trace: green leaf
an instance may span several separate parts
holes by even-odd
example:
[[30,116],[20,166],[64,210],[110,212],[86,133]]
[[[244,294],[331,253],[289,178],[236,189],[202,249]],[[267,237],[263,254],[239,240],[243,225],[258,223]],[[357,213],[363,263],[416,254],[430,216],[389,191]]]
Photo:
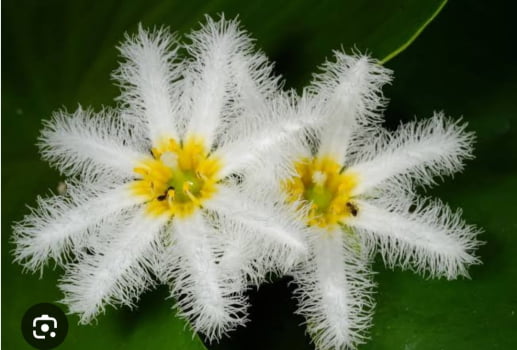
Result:
[[[257,40],[257,44],[277,63],[277,71],[286,77],[288,85],[298,87],[308,82],[310,76],[332,51],[342,46],[348,50],[353,47],[386,61],[406,47],[444,5],[444,0],[418,1],[413,0],[375,1],[263,1],[219,0],[207,2],[198,0],[180,1],[133,0],[77,1],[55,0],[43,1],[21,0],[5,0],[3,4],[2,46],[3,52],[2,89],[2,185],[3,189],[2,252],[2,345],[8,349],[28,348],[20,333],[21,317],[28,307],[38,302],[59,300],[62,296],[55,285],[62,271],[48,267],[40,280],[36,275],[23,274],[19,266],[12,264],[10,237],[12,222],[21,219],[28,211],[24,204],[34,205],[36,195],[47,194],[50,187],[54,191],[61,178],[40,160],[34,145],[43,119],[47,119],[52,111],[62,107],[75,110],[78,103],[100,109],[102,105],[114,105],[113,98],[119,93],[110,80],[110,73],[117,65],[116,45],[123,39],[124,31],[134,32],[139,21],[146,26],[169,26],[183,34],[198,26],[205,13],[215,16],[223,11],[228,19],[238,15],[242,23]],[[174,317],[173,301],[166,299],[166,287],[143,296],[136,310],[108,308],[106,315],[101,315],[96,325],[78,326],[76,317],[71,315],[69,334],[61,349],[180,349],[191,350],[204,348],[198,337],[194,337],[184,322]],[[280,334],[275,344],[289,344]],[[291,327],[304,331],[292,322]],[[264,328],[264,333],[275,332]]]

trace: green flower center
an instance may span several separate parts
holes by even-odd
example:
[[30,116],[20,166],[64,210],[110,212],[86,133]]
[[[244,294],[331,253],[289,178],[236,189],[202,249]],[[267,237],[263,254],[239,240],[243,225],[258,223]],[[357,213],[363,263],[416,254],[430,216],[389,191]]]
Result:
[[327,212],[334,197],[334,194],[325,186],[317,185],[313,185],[306,188],[303,195],[305,199],[313,204],[316,209],[318,213],[325,213]]
[[179,202],[183,203],[191,201],[192,196],[198,197],[200,193],[203,186],[204,181],[197,176],[192,170],[181,170],[177,168],[173,172],[173,177],[169,180],[167,184],[170,188],[174,190],[175,194],[174,199]]

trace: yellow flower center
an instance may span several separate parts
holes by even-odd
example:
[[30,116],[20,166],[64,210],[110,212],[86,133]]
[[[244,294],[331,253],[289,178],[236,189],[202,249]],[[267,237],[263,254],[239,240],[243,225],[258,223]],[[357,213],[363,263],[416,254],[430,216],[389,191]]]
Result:
[[155,215],[167,213],[172,216],[177,215],[183,218],[193,213],[195,209],[201,207],[202,203],[213,195],[217,189],[218,173],[221,167],[220,160],[209,156],[202,139],[191,137],[182,144],[173,139],[169,139],[163,142],[157,147],[152,149],[153,158],[144,160],[134,169],[139,179],[132,184],[133,195],[143,196],[147,199],[148,213]]
[[357,183],[357,179],[355,175],[342,173],[341,166],[330,157],[316,157],[318,158],[306,159],[295,162],[296,175],[288,179],[283,181],[283,187],[287,194],[289,201],[304,201],[309,202],[310,207],[307,217],[307,221],[310,226],[316,226],[332,230],[337,225],[341,223],[348,217],[357,215],[357,206],[353,203],[351,193]]

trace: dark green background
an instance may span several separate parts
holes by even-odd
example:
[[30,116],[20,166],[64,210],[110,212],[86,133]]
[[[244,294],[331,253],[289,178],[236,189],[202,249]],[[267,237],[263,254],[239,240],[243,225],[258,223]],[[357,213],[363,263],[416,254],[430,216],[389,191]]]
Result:
[[[73,109],[80,103],[85,106],[112,105],[118,90],[109,81],[109,72],[116,67],[115,44],[121,40],[125,30],[134,31],[139,20],[148,25],[168,25],[183,32],[195,26],[204,13],[214,14],[224,11],[229,18],[239,13],[241,20],[287,80],[286,86],[300,88],[310,80],[310,74],[335,48],[356,46],[382,59],[403,45],[439,7],[441,1],[396,0],[390,1],[278,1],[246,2],[240,0],[159,2],[155,1],[19,1],[2,1],[2,347],[6,349],[28,349],[22,338],[19,325],[24,311],[37,302],[58,300],[62,296],[55,285],[61,271],[48,268],[42,278],[21,273],[21,268],[11,263],[9,239],[11,223],[27,213],[26,204],[35,204],[35,195],[48,193],[48,188],[54,189],[60,177],[38,158],[34,144],[42,120],[61,105]],[[451,116],[463,118],[477,134],[476,157],[463,173],[427,193],[439,196],[454,207],[463,207],[465,219],[485,229],[481,239],[487,242],[479,251],[484,264],[471,269],[472,280],[445,281],[427,280],[408,271],[389,271],[376,262],[377,305],[370,341],[360,349],[517,349],[517,221],[516,217],[517,175],[517,77],[514,16],[517,8],[509,2],[452,1],[409,48],[385,65],[395,70],[395,82],[384,91],[392,99],[385,116],[390,128],[415,117],[427,118],[436,110],[443,110]],[[76,316],[70,316],[70,332],[61,349],[203,349],[201,342],[183,329],[183,322],[174,318],[165,288],[144,295],[136,312],[126,309],[110,310],[92,326],[76,326]],[[210,349],[312,349],[299,324],[303,320],[292,315],[295,305],[290,298],[290,290],[285,279],[250,292],[253,303],[251,324]]]

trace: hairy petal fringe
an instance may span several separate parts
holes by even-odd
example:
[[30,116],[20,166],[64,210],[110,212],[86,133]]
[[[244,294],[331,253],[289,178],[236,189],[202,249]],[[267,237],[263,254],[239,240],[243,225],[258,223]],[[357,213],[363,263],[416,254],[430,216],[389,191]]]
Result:
[[467,125],[447,119],[442,113],[437,113],[430,119],[418,122],[413,122],[403,125],[394,133],[380,131],[376,138],[362,149],[360,155],[353,165],[348,168],[348,172],[355,173],[360,176],[360,182],[355,191],[356,195],[364,193],[390,178],[399,176],[410,176],[413,181],[422,184],[434,184],[433,176],[451,175],[463,169],[463,161],[472,157],[472,145],[475,134],[465,131]]
[[252,40],[248,39],[245,46],[231,58],[230,62],[232,75],[236,98],[233,102],[235,113],[234,117],[228,122],[224,138],[220,139],[221,143],[230,143],[238,139],[246,139],[250,140],[249,135],[259,129],[270,126],[270,123],[275,121],[270,119],[282,116],[275,113],[271,113],[271,109],[275,107],[278,96],[284,94],[281,89],[280,76],[273,76],[273,66],[262,52],[255,50],[252,44]]
[[37,197],[37,207],[32,209],[32,213],[25,216],[23,220],[13,226],[13,240],[16,245],[14,252],[16,262],[20,263],[28,270],[33,271],[43,268],[49,259],[54,259],[59,266],[69,260],[71,254],[75,254],[93,239],[86,236],[93,234],[88,230],[96,225],[100,225],[107,220],[116,219],[126,210],[140,203],[140,199],[130,195],[127,185],[115,186],[111,188],[99,188],[94,185],[71,182],[67,184],[68,189],[66,195],[56,195],[46,198]]
[[124,116],[136,130],[146,130],[146,136],[154,146],[164,138],[171,138],[178,139],[178,124],[182,82],[178,80],[181,75],[183,66],[177,61],[178,44],[176,38],[163,28],[151,32],[144,30],[140,24],[136,36],[126,35],[126,40],[119,48],[123,61],[118,69],[114,72],[113,77],[119,82],[122,92],[118,99],[126,110]]
[[65,296],[62,302],[68,305],[71,313],[77,313],[80,317],[80,323],[85,324],[90,322],[100,313],[105,311],[106,305],[116,305],[120,304],[133,307],[142,292],[154,285],[154,281],[150,274],[153,258],[159,251],[159,236],[168,218],[164,216],[157,218],[150,218],[143,207],[130,215],[124,224],[116,227],[103,226],[101,230],[105,231],[109,229],[113,230],[110,234],[98,240],[94,246],[90,247],[92,254],[85,253],[78,261],[67,266],[65,275],[60,282],[60,287]]
[[204,334],[209,341],[217,340],[240,325],[243,325],[246,321],[248,303],[242,292],[242,283],[238,278],[224,273],[217,263],[220,253],[212,236],[218,235],[213,228],[208,226],[201,213],[197,212],[189,220],[173,219],[173,231],[172,240],[162,256],[164,265],[160,272],[161,279],[171,283],[171,295],[177,299],[178,314],[188,320],[195,331]]
[[319,231],[314,233],[320,236],[312,243],[310,258],[293,271],[294,282],[298,287],[295,292],[299,305],[297,313],[305,317],[307,329],[313,340],[317,349],[355,349],[358,344],[364,343],[367,338],[365,332],[371,323],[371,314],[374,304],[371,292],[373,286],[368,265],[368,255],[358,252],[353,238],[338,230],[333,232]]
[[232,58],[243,50],[247,50],[250,41],[245,32],[239,29],[237,20],[227,21],[223,17],[217,22],[207,16],[206,23],[199,30],[192,33],[189,37],[191,43],[186,48],[193,58],[186,65],[184,71],[185,88],[183,98],[184,113],[187,120],[186,138],[190,135],[197,135],[202,136],[208,146],[212,148],[217,139],[217,135],[221,133],[227,126],[228,119],[235,114],[235,107],[232,102],[236,99],[235,85],[232,78]]
[[225,157],[226,165],[222,172],[223,176],[241,172],[251,173],[258,169],[268,168],[282,170],[289,168],[293,154],[305,153],[305,145],[307,138],[312,136],[319,124],[314,116],[306,111],[300,112],[292,106],[298,99],[292,93],[279,93],[277,97],[269,101],[269,113],[261,116],[262,123],[247,123],[248,129],[240,128],[238,137],[228,138],[215,153]]
[[221,265],[231,273],[238,274],[240,270],[257,285],[267,272],[285,273],[304,257],[307,252],[307,246],[306,241],[308,237],[301,213],[271,202],[255,200],[243,200],[239,193],[229,188],[223,188],[218,196],[206,204],[206,208],[216,213],[218,220],[213,222],[221,234],[221,241],[226,248],[221,259]]
[[418,273],[427,273],[432,277],[445,277],[452,280],[460,275],[468,277],[468,266],[481,263],[473,253],[480,243],[475,237],[480,231],[472,225],[467,225],[461,218],[461,211],[454,212],[439,201],[428,201],[420,200],[412,212],[394,209],[388,210],[374,205],[365,201],[358,202],[359,214],[356,218],[348,220],[347,224],[377,246],[386,264],[391,267],[398,266],[412,269]]
[[78,175],[82,178],[89,179],[96,177],[111,177],[115,179],[128,178],[133,176],[133,169],[137,161],[143,159],[145,155],[142,145],[135,143],[127,124],[120,119],[115,113],[109,110],[105,110],[97,114],[79,107],[72,115],[63,111],[55,112],[51,121],[46,121],[38,141],[38,145],[42,154],[42,158],[54,166],[62,173],[68,176]]
[[391,71],[385,68],[367,56],[352,56],[340,51],[334,51],[336,62],[327,61],[323,66],[323,73],[316,75],[311,86],[304,91],[305,96],[312,97],[314,105],[314,113],[319,115],[325,124],[323,128],[318,151],[320,155],[331,155],[340,163],[344,162],[347,151],[346,146],[351,139],[354,131],[361,127],[365,127],[372,123],[376,124],[381,120],[380,113],[387,103],[382,94],[382,86],[391,81]]

